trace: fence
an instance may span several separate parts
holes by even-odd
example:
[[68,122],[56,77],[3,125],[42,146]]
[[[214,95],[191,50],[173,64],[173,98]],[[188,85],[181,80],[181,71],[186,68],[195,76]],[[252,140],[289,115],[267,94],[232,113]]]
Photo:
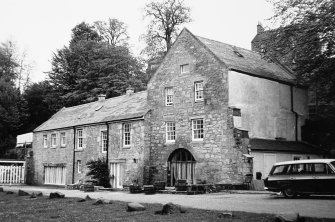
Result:
[[1,161],[0,159],[0,184],[21,184],[25,183],[25,161],[19,161],[3,160]]

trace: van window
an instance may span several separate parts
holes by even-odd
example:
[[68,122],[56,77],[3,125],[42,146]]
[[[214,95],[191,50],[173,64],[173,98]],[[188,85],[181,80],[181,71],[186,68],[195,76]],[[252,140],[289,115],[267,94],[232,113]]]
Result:
[[327,170],[327,174],[335,174],[335,173],[331,168],[329,165],[326,165]]
[[291,165],[291,174],[301,174],[305,173],[304,164],[295,164]]
[[326,165],[322,163],[315,163],[314,166],[314,173],[317,174],[326,174]]
[[305,166],[305,170],[307,174],[312,174],[313,172],[313,164],[311,163],[306,163]]
[[282,165],[278,166],[275,166],[273,170],[272,169],[272,174],[270,175],[279,175],[286,174],[287,172],[288,165]]
[[331,165],[335,168],[335,161],[334,161],[330,163],[332,164]]

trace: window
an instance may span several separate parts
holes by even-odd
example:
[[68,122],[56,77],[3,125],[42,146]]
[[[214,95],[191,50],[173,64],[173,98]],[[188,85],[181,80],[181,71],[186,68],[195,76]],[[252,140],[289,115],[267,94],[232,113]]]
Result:
[[196,103],[198,101],[203,101],[203,83],[202,81],[200,82],[195,82],[194,86],[195,94],[195,99]]
[[272,175],[277,175],[286,174],[288,167],[288,165],[279,165],[281,166],[276,166],[273,170]]
[[293,156],[293,160],[301,160],[302,158],[302,156]]
[[175,123],[173,122],[166,122],[166,141],[169,142],[174,142],[175,140]]
[[107,131],[102,131],[101,134],[101,138],[102,152],[107,152]]
[[77,132],[77,149],[82,149],[83,147],[83,131],[82,129],[78,129]]
[[123,146],[130,146],[131,136],[131,124],[129,123],[124,123],[123,126]]
[[185,73],[189,72],[189,64],[184,64],[180,66],[180,73]]
[[61,147],[65,147],[66,145],[66,136],[65,132],[63,132],[60,134],[61,140]]
[[51,134],[51,147],[56,147],[56,134]]
[[315,163],[314,166],[314,173],[317,174],[326,174],[326,167],[325,167],[326,165],[322,163]]
[[295,164],[291,166],[291,173],[294,174],[301,174],[305,173],[304,164]]
[[80,173],[81,173],[82,163],[81,165],[81,160],[77,160],[77,172]]
[[204,135],[203,124],[203,119],[194,119],[196,120],[192,120],[192,139],[195,141],[199,140],[203,140]]
[[47,135],[43,135],[43,147],[46,148],[48,147],[47,142]]
[[173,89],[172,87],[168,87],[166,88],[165,89],[165,94],[166,102],[166,106],[172,106],[173,104]]

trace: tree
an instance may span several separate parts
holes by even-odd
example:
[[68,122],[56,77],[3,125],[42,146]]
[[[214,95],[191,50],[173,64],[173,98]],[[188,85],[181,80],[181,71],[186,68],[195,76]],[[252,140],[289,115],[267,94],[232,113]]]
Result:
[[269,38],[270,48],[272,48],[272,54],[278,58],[290,56],[293,63],[292,67],[295,69],[299,83],[309,85],[311,89],[315,92],[316,98],[318,102],[324,102],[328,103],[335,102],[335,25],[335,2],[332,0],[288,0],[284,1],[278,0],[272,0],[275,10],[275,14],[271,21],[281,25],[278,29],[271,30]]
[[87,176],[92,176],[92,178],[98,180],[98,185],[106,188],[110,188],[111,187],[110,180],[110,172],[109,170],[107,161],[103,158],[100,158],[96,160],[91,160],[87,162],[87,168],[89,169],[89,173],[88,171]]
[[145,12],[144,16],[150,19],[149,26],[148,24],[147,33],[143,37],[147,45],[143,52],[150,57],[156,57],[159,52],[167,52],[170,48],[178,33],[180,25],[187,23],[191,21],[190,14],[190,8],[184,5],[183,0],[165,0],[163,1],[154,1],[150,2],[145,6],[144,11]]
[[28,109],[27,110],[28,116],[27,120],[23,124],[22,129],[26,132],[30,132],[38,126],[47,120],[56,112],[61,108],[59,101],[59,96],[55,92],[52,86],[49,81],[44,81],[28,85],[22,96],[27,105]]
[[50,83],[54,88],[56,94],[60,96],[62,105],[67,106],[72,106],[96,100],[99,94],[106,94],[108,98],[121,95],[130,84],[137,90],[145,89],[145,77],[142,71],[142,65],[136,58],[132,56],[127,46],[112,45],[99,36],[92,26],[84,23],[81,23],[72,30],[73,34],[69,46],[59,50],[54,55],[52,59],[52,69],[49,75]]
[[94,22],[94,26],[96,30],[102,39],[110,44],[110,45],[115,46],[122,46],[127,45],[127,42],[129,38],[127,31],[127,26],[122,22],[116,19],[112,18],[108,18],[107,22],[105,21],[98,21]]

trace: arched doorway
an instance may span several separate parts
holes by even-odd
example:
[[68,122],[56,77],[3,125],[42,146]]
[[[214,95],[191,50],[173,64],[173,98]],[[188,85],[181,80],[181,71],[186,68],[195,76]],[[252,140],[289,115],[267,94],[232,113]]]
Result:
[[174,186],[177,180],[180,179],[186,179],[188,183],[195,183],[195,164],[196,162],[193,156],[188,150],[184,149],[177,149],[171,153],[168,159],[168,164],[167,185],[170,186]]

